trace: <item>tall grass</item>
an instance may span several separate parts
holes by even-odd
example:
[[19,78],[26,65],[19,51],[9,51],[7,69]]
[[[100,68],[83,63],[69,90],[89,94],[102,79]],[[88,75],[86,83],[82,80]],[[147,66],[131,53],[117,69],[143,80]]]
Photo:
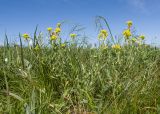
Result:
[[87,46],[79,46],[71,44],[66,45],[66,47],[61,47],[59,43],[51,46],[42,45],[36,51],[34,47],[38,44],[36,32],[34,33],[34,46],[31,48],[23,46],[20,34],[20,45],[9,45],[6,35],[6,45],[0,48],[0,100],[0,113],[5,114],[79,114],[116,114],[156,114],[160,113],[160,49],[149,46],[143,45],[138,46],[134,45],[123,45],[121,49],[117,50],[109,47],[105,49]]

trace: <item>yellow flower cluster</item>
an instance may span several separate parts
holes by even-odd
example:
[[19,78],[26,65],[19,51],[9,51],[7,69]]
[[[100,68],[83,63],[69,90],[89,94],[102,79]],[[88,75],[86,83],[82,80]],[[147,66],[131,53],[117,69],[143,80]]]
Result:
[[51,29],[53,28],[49,27],[47,28],[48,32],[51,32],[53,30]]
[[57,28],[60,28],[61,27],[61,23],[57,23]]
[[141,38],[143,40],[146,38],[144,37],[146,36],[142,35],[138,37]]
[[78,36],[77,35],[77,34],[72,33],[71,35],[70,33],[70,37],[73,39]]
[[[142,42],[145,38],[145,36],[143,35],[141,35],[137,37],[132,35],[131,28],[133,24],[133,22],[131,21],[127,21],[126,23],[128,27],[127,29],[123,31],[123,36],[127,39],[125,40],[129,42],[127,43],[132,43],[135,44],[133,43],[141,44]],[[131,39],[130,40],[130,38],[131,38]]]
[[61,31],[61,27],[60,29],[61,25],[61,23],[57,23],[57,25],[54,31],[52,33],[53,28],[52,30],[52,27],[48,27],[47,30],[49,32],[50,36],[50,40],[52,41],[57,40],[58,37]]
[[131,39],[132,43],[136,43],[140,45],[142,44],[142,42],[145,38],[145,36],[144,35],[140,35],[138,38],[134,37]]
[[121,46],[118,44],[114,44],[116,45],[112,45],[113,50],[114,49],[119,49],[117,50],[121,49]]
[[61,30],[58,26],[57,29],[56,27],[54,32],[57,34],[58,34],[62,31]]
[[132,36],[131,29],[132,24],[133,26],[133,22],[131,21],[127,21],[126,23],[128,27],[129,28],[123,31],[123,36],[127,39],[129,39],[130,36]]
[[130,30],[131,29],[127,29],[123,31],[123,33],[124,37],[128,39],[132,34]]
[[108,34],[107,30],[103,30],[105,29],[101,30],[98,36],[98,39],[102,39],[105,40],[108,36]]
[[58,36],[56,35],[51,35],[50,40],[52,41],[57,40]]
[[60,47],[65,48],[66,46],[66,44],[64,43],[60,45],[62,46]]
[[27,40],[31,37],[26,33],[22,35],[25,40]]
[[129,30],[133,24],[133,23],[134,22],[130,21],[125,22],[127,23]]

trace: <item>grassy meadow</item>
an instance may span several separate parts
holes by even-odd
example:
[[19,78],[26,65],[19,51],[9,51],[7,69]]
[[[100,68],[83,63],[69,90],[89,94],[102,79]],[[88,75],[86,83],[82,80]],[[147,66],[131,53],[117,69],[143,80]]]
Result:
[[[19,34],[19,45],[10,43],[9,42],[6,34],[4,41],[5,41],[4,46],[0,46],[0,114],[160,114],[160,49],[149,45],[145,45],[145,36],[135,34],[132,30],[132,22],[128,20],[126,28],[123,32],[121,38],[125,40],[122,42],[116,42],[107,22],[104,18],[100,17],[96,22],[99,29],[99,34],[97,40],[97,46],[91,46],[87,44],[76,42],[79,37],[78,31],[73,30],[70,34],[70,41],[61,41],[62,26],[59,22],[55,29],[49,27],[47,36],[49,39],[47,44],[42,42],[43,37],[38,32],[36,28],[34,35],[24,34]],[[32,39],[32,46],[30,42]]]

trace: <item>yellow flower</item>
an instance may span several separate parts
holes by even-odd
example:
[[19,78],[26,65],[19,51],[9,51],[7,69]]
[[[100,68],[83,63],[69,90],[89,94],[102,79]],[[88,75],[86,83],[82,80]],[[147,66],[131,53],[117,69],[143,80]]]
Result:
[[128,38],[132,35],[130,30],[128,29],[124,30],[123,33],[124,37]]
[[57,23],[57,28],[60,28],[61,27],[61,23]]
[[62,44],[61,45],[62,48],[66,47],[66,44],[64,43]]
[[111,46],[113,47],[111,48],[116,49],[121,49],[121,46],[118,44],[116,44]]
[[73,39],[78,36],[77,35],[77,34],[72,33],[71,35],[70,33],[70,37]]
[[138,36],[143,40],[145,39],[145,36],[144,35],[140,35],[142,36]]
[[57,34],[61,32],[61,30],[58,26],[55,30],[56,35]]
[[132,21],[128,21],[126,22],[128,26],[129,29],[132,25],[134,23]]
[[25,40],[29,39],[31,37],[29,35],[25,33],[25,34],[22,35]]
[[52,35],[50,38],[50,40],[56,40],[57,38],[57,36],[56,35]]
[[109,36],[108,35],[108,34],[107,30],[104,30],[104,29],[100,31],[104,36],[105,37]]
[[52,28],[50,27],[46,29],[50,32],[52,31]]
[[99,39],[106,39],[108,37],[108,33],[107,30],[103,30],[105,29],[101,30],[98,36]]

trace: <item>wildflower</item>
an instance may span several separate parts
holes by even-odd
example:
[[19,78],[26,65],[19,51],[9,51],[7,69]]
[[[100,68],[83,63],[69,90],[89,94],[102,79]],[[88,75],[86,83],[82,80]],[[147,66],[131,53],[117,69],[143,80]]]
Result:
[[144,37],[146,36],[142,35],[138,37],[141,38],[143,40],[146,38]]
[[57,23],[57,28],[60,28],[61,27],[61,23]]
[[118,44],[116,44],[111,46],[113,47],[111,48],[116,49],[121,49],[121,46]]
[[124,37],[128,38],[132,35],[130,30],[128,29],[124,30],[123,33]]
[[107,38],[108,34],[107,30],[101,30],[101,34],[103,34],[103,38]]
[[103,30],[105,29],[101,30],[98,36],[99,39],[106,39],[108,37],[108,33],[107,30]]
[[62,48],[66,47],[66,44],[64,43],[62,44],[61,45]]
[[101,30],[100,32],[106,36],[108,36],[107,30]]
[[25,33],[25,34],[22,35],[25,40],[27,40],[31,37],[29,35]]
[[56,35],[52,35],[50,38],[50,40],[56,40],[57,38],[57,36]]
[[73,39],[78,35],[73,33],[71,35],[70,33],[70,37]]
[[128,21],[126,22],[128,26],[129,29],[132,25],[134,23],[132,21]]
[[61,30],[58,26],[55,30],[56,35],[57,34],[61,32]]
[[52,31],[52,28],[50,27],[46,29],[50,32]]

